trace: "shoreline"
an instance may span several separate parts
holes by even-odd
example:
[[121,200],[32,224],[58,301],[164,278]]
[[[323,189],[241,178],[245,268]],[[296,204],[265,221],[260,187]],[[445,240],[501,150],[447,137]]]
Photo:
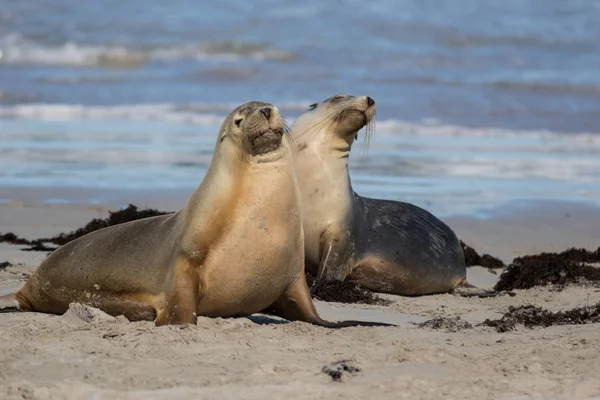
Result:
[[[600,207],[592,202],[515,200],[499,206],[490,206],[467,213],[444,215],[434,214],[452,228],[458,237],[481,254],[486,253],[499,258],[507,265],[516,257],[544,252],[559,252],[572,247],[579,247],[594,251],[600,244]],[[106,217],[109,211],[119,210],[133,204],[140,209],[153,208],[162,211],[177,211],[184,207],[194,188],[134,190],[59,188],[0,187],[0,233],[13,232],[30,240],[48,236],[52,232],[67,232],[83,226],[92,219]],[[27,217],[31,213],[39,216],[40,223],[37,230],[20,229],[19,217]]]
[[[314,301],[320,315],[331,320],[356,319],[395,323],[397,327],[359,327],[331,330],[299,322],[280,321],[257,314],[246,318],[199,318],[196,325],[155,327],[152,322],[129,322],[120,317],[86,321],[72,311],[60,316],[37,313],[0,313],[0,398],[43,398],[154,399],[163,398],[249,398],[282,397],[316,399],[367,396],[373,399],[406,398],[459,398],[464,400],[507,398],[582,399],[600,395],[600,383],[594,367],[600,355],[600,345],[593,339],[599,324],[561,325],[532,329],[521,326],[505,334],[480,324],[487,319],[499,319],[509,308],[532,304],[554,311],[566,310],[600,302],[600,287],[571,285],[558,290],[552,286],[513,291],[516,295],[493,298],[462,297],[449,294],[414,297],[383,295],[390,305],[339,304]],[[588,235],[600,212],[597,207],[550,203],[542,206],[497,210],[486,217],[455,216],[444,220],[477,249],[497,256],[534,253],[538,241],[545,240],[545,249],[594,243]],[[0,205],[0,231],[10,231],[30,239],[71,231],[98,217],[105,218],[110,204],[39,204],[21,201]],[[18,289],[45,256],[45,252],[23,252],[19,246],[0,243],[0,262],[8,261],[15,265],[0,269],[0,295]],[[492,287],[502,271],[470,266],[467,279],[482,288]],[[356,369],[356,373],[343,372],[339,383],[323,371],[342,361]],[[467,329],[456,323],[438,329],[417,324],[437,318],[471,324]],[[138,202],[130,202],[162,208],[175,203]],[[563,236],[566,231],[578,233]]]

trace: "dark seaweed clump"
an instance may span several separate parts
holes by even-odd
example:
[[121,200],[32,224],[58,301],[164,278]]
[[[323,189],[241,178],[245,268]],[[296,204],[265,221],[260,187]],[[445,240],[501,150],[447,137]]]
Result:
[[29,245],[32,243],[28,240],[17,236],[13,233],[9,232],[5,234],[0,234],[0,243],[6,242],[7,243],[19,245]]
[[60,246],[91,232],[108,227],[140,219],[163,215],[173,213],[171,212],[165,212],[154,209],[147,209],[139,210],[135,205],[129,204],[128,208],[113,212],[109,212],[109,217],[104,219],[94,219],[84,226],[84,227],[68,233],[62,233],[50,239],[41,239],[43,240]]
[[457,332],[461,330],[473,328],[469,322],[463,320],[459,317],[449,318],[437,317],[418,324],[419,327],[439,330],[444,329],[449,332]]
[[7,268],[8,267],[12,266],[13,265],[9,262],[5,261],[6,262],[0,262],[0,270],[3,270]]
[[333,363],[322,368],[322,372],[330,376],[334,382],[341,382],[344,376],[349,375],[353,376],[359,373],[361,369],[352,365],[350,360],[342,360]]
[[511,306],[501,319],[495,320],[485,320],[482,325],[493,327],[500,333],[514,330],[517,324],[521,324],[528,328],[541,327],[547,327],[555,325],[577,325],[600,322],[600,302],[594,305],[578,308],[566,311],[560,311],[555,313],[545,310],[538,306],[530,305],[515,307]]
[[564,285],[585,280],[595,282],[600,282],[600,269],[584,264],[600,262],[600,247],[595,251],[591,252],[584,249],[577,249],[573,248],[560,253],[544,253],[537,255],[515,258],[504,273],[500,277],[494,289],[499,290],[527,289],[536,286],[553,284],[558,285]]
[[165,212],[154,209],[146,209],[140,210],[134,205],[130,204],[127,208],[113,212],[109,212],[109,217],[104,219],[94,219],[83,227],[68,233],[62,233],[51,238],[42,238],[31,241],[17,236],[10,232],[0,236],[0,243],[5,242],[18,245],[28,245],[32,247],[22,249],[25,251],[53,251],[58,247],[48,247],[44,243],[51,243],[60,246],[91,232],[104,228],[140,219],[168,214],[172,212]]
[[488,254],[480,255],[471,247],[466,244],[461,240],[460,244],[463,249],[466,265],[467,267],[474,266],[481,266],[489,268],[502,268],[506,265],[499,259]]
[[8,233],[0,235],[0,243],[4,242],[17,245],[29,245],[30,247],[21,250],[26,251],[52,251],[57,248],[53,248],[45,246],[43,242],[43,239],[39,239],[31,241],[17,236],[12,232],[8,232]]
[[22,249],[22,251],[44,251],[51,252],[57,249],[57,247],[50,247],[45,245],[43,240],[35,240],[31,242],[31,246],[27,248]]
[[356,283],[348,280],[342,282],[337,280],[321,282],[316,283],[311,275],[307,273],[306,276],[307,283],[311,291],[312,297],[316,299],[328,302],[351,303],[356,303],[376,305],[387,305],[392,302],[378,297],[375,293],[368,289],[363,287]]

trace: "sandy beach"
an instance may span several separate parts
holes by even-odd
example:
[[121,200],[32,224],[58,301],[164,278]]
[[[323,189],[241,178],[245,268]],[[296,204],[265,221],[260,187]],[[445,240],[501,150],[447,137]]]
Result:
[[[395,323],[398,327],[361,327],[333,330],[257,315],[248,318],[226,319],[199,318],[196,326],[156,328],[151,322],[130,323],[123,318],[112,318],[93,309],[74,308],[62,317],[35,313],[0,313],[0,399],[97,399],[278,398],[311,399],[355,398],[450,399],[579,399],[600,398],[600,380],[597,369],[600,347],[597,324],[529,329],[519,325],[515,331],[500,333],[490,327],[477,325],[487,319],[499,319],[509,306],[535,304],[555,312],[600,302],[600,287],[569,286],[563,289],[544,287],[515,291],[516,295],[493,298],[465,298],[449,294],[412,298],[384,295],[391,305],[356,305],[316,302],[320,314],[331,320],[350,318]],[[490,213],[490,218],[456,217],[446,219],[461,237],[483,252],[489,252],[505,260],[544,249],[556,251],[574,245],[594,247],[594,238],[600,237],[598,230],[590,221],[598,220],[599,209],[567,203],[549,203],[529,211],[516,207],[510,215],[503,212]],[[31,239],[73,230],[98,217],[105,217],[110,206],[47,204],[16,202],[0,205],[0,229]],[[0,260],[15,264],[0,271],[0,294],[19,288],[46,253],[21,251],[19,246],[0,244]],[[473,266],[467,279],[480,287],[492,287],[501,272]],[[460,320],[437,329],[417,325],[435,317]]]
[[[379,0],[375,2],[165,1],[0,1],[0,295],[17,291],[48,254],[11,243],[9,232],[43,249],[40,239],[74,231],[112,211],[150,208],[166,212],[180,210],[206,174],[216,146],[227,136],[217,134],[227,115],[239,105],[252,100],[273,103],[290,127],[308,111],[316,117],[307,137],[344,131],[359,110],[333,106],[336,95],[367,96],[377,105],[365,128],[342,136],[353,147],[347,162],[353,190],[363,197],[407,202],[423,208],[447,223],[468,247],[468,282],[482,289],[507,290],[498,297],[441,294],[414,298],[386,295],[371,304],[324,301],[372,298],[373,293],[347,282],[313,287],[319,314],[330,321],[348,319],[389,323],[396,326],[329,329],[257,314],[244,318],[199,318],[196,325],[155,327],[153,322],[131,322],[76,303],[63,316],[37,313],[0,313],[0,400],[125,399],[403,399],[600,400],[600,23],[600,2],[583,0],[456,2]],[[332,188],[342,181],[324,164]],[[546,254],[512,262],[518,257],[578,248],[563,254]],[[341,152],[333,135],[318,140]],[[442,247],[430,230],[430,250]],[[489,269],[496,257],[509,267]],[[304,130],[296,127],[292,137],[298,142]],[[325,105],[331,118],[318,117]],[[516,311],[524,318],[515,323]]]

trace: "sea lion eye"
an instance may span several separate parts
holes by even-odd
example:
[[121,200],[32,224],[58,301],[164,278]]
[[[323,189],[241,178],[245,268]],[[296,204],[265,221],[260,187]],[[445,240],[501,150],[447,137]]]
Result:
[[234,124],[239,128],[241,124],[241,123],[243,120],[243,118],[239,118],[239,119],[234,120]]
[[309,110],[312,110],[316,108],[318,104],[319,103],[313,103],[315,104],[311,104],[309,107]]
[[339,100],[343,99],[347,97],[346,95],[337,95],[333,97],[333,100]]

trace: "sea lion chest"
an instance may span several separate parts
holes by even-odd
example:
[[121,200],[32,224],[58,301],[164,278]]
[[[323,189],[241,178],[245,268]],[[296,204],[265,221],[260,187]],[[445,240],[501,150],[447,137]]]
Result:
[[261,311],[278,299],[298,276],[303,265],[303,238],[301,214],[292,179],[288,184],[277,184],[276,179],[269,187],[244,193],[234,209],[226,217],[227,221],[223,231],[210,247],[205,261],[199,269],[200,281],[200,296],[197,309],[197,315],[219,315],[224,316],[245,315]]

